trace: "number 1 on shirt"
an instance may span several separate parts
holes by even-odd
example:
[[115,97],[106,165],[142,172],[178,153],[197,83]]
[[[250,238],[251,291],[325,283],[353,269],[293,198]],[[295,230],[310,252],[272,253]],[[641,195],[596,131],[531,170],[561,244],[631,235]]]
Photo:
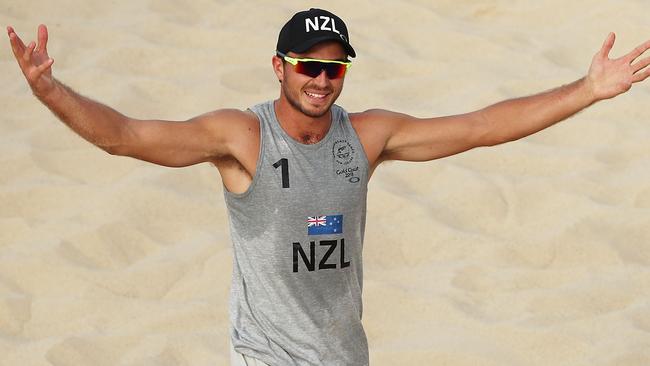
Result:
[[273,164],[273,167],[277,169],[279,167],[281,167],[282,177],[282,187],[284,188],[288,188],[290,187],[289,178],[288,159],[284,158],[280,159],[280,160]]

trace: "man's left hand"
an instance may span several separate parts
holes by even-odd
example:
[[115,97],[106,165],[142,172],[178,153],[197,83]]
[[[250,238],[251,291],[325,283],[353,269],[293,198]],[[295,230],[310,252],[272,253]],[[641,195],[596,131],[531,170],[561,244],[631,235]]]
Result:
[[614,44],[615,38],[615,33],[610,33],[604,42],[602,47],[599,52],[595,54],[586,79],[590,86],[595,100],[609,99],[630,89],[633,83],[639,82],[644,80],[650,76],[650,56],[637,60],[640,56],[650,48],[650,40],[638,46],[626,55],[616,59],[609,59],[609,53]]

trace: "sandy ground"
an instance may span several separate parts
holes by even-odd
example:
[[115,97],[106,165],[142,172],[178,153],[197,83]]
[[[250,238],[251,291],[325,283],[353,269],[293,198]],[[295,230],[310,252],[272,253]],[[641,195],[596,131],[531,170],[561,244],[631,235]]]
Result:
[[[370,184],[365,262],[364,317],[373,365],[646,365],[650,364],[650,118],[650,83],[644,84],[617,98],[598,104],[563,123],[523,140],[427,163],[391,163],[379,168]],[[0,52],[0,366],[228,365],[227,298],[231,267],[231,252],[219,173],[207,164],[181,169],[165,168],[127,158],[110,156],[75,135],[33,98],[13,59],[6,38]],[[535,93],[581,78],[609,30],[619,35],[611,55],[618,56],[650,37],[647,0],[543,1],[415,1],[315,1],[346,19],[358,54],[339,103],[351,112],[380,107],[423,117],[467,112],[503,99]],[[244,108],[279,95],[270,64],[278,31],[288,17],[305,6],[303,2],[163,1],[0,1],[0,25],[13,25],[22,37],[33,38],[38,23],[48,24],[55,75],[72,87],[131,116],[142,118],[185,119],[220,107]]]

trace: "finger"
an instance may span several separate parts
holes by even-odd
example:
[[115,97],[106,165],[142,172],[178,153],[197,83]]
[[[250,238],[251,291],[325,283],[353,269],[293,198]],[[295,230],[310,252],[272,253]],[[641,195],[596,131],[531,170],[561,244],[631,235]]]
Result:
[[[26,47],[22,40],[21,39],[13,29],[11,27],[12,33],[15,37],[17,44],[23,51]],[[10,33],[10,37],[11,39],[11,35]]]
[[48,33],[47,28],[44,24],[40,24],[38,28],[38,44],[37,49],[40,50],[46,51],[47,44],[48,40]]
[[632,65],[633,73],[635,73],[650,65],[650,57],[647,57],[637,62],[636,64]]
[[599,55],[603,58],[608,58],[611,50],[615,41],[615,33],[611,32],[610,32],[604,42],[599,53]]
[[639,72],[633,75],[633,77],[632,82],[634,83],[639,82],[644,80],[650,76],[650,69],[648,69],[642,72]]
[[40,65],[36,68],[30,69],[28,73],[24,75],[28,78],[27,79],[29,84],[32,85],[36,83],[40,78],[44,72],[50,68],[53,63],[53,59],[49,59]]
[[25,49],[25,45],[24,44],[20,38],[11,27],[8,27],[10,30],[9,36],[12,47],[15,57],[22,57],[22,55]]
[[36,73],[35,74],[36,78],[40,77],[41,73],[42,74],[51,67],[54,62],[55,61],[51,58],[50,58],[42,64],[36,69]]
[[23,60],[28,63],[31,61],[31,57],[33,52],[36,45],[35,42],[32,41],[27,47],[24,53],[23,54]]
[[638,46],[625,56],[624,56],[627,61],[631,63],[632,62],[650,48],[650,40],[649,40]]
[[9,35],[12,50],[16,59],[18,60],[22,59],[22,56],[24,52],[24,48],[20,46],[18,36],[14,33],[13,33]]

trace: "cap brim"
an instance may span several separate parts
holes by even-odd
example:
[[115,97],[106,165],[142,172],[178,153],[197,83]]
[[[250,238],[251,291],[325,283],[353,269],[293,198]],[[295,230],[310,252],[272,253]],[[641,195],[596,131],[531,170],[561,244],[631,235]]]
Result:
[[292,48],[291,51],[299,53],[302,53],[307,51],[315,45],[327,41],[334,41],[340,43],[344,48],[349,57],[356,57],[356,53],[350,44],[337,37],[331,36],[326,36],[324,37],[314,38]]

